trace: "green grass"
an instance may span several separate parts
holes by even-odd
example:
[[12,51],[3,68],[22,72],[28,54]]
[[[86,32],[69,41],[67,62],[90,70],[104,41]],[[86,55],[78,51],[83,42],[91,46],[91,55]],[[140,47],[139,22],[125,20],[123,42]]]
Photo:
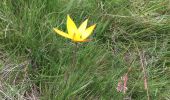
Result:
[[[142,65],[145,67],[148,81],[148,88],[150,100],[170,100],[170,19],[170,0],[14,0],[1,0],[0,5],[0,88],[0,99],[24,100],[28,99],[33,100],[32,98],[44,100],[116,100],[122,100],[127,97],[133,100],[147,100],[147,92],[144,88],[144,83]],[[97,26],[92,37],[93,41],[78,44],[78,49],[76,53],[76,59],[73,65],[73,59],[75,59],[74,50],[74,44],[70,41],[54,33],[52,29],[56,27],[66,31],[66,17],[68,13],[73,18],[76,23],[80,23],[89,17],[89,24],[91,25],[97,22]],[[118,82],[124,74],[126,74],[129,68],[132,68],[128,74],[127,91],[125,94],[116,90]]]

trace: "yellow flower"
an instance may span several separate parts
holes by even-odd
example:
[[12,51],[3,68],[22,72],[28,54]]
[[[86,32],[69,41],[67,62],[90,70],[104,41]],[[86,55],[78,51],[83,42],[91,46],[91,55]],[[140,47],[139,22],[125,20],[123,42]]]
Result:
[[67,15],[67,29],[68,33],[66,33],[62,31],[57,29],[58,28],[53,28],[53,30],[57,33],[62,36],[70,39],[75,42],[84,42],[88,41],[87,37],[89,37],[94,29],[96,25],[96,24],[93,25],[87,28],[86,29],[88,20],[87,18],[79,27],[78,29],[74,22],[70,17],[71,16]]

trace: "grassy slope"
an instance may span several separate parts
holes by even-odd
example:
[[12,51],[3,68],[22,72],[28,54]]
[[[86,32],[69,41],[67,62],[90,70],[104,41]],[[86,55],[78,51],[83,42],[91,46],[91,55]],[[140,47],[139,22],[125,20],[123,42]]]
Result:
[[[126,97],[130,97],[135,100],[147,100],[147,95],[143,83],[143,75],[141,67],[144,64],[148,78],[148,83],[150,99],[155,100],[165,99],[168,100],[170,99],[170,51],[170,0],[91,0],[26,0],[3,0],[0,3],[0,42],[1,52],[5,52],[10,61],[5,60],[6,65],[11,64],[13,65],[5,78],[4,74],[5,64],[1,60],[1,80],[3,85],[0,89],[0,97],[3,98],[23,99],[27,97],[32,98],[31,93],[43,100],[68,99],[104,99],[104,100],[113,99],[121,100]],[[52,30],[53,27],[58,27],[66,31],[66,15],[69,13],[76,23],[81,23],[84,19],[89,18],[89,24],[97,23],[97,27],[93,35],[94,40],[87,43],[81,43],[78,48],[76,66],[74,72],[72,70],[73,60],[74,44],[67,40],[55,34]],[[128,89],[127,94],[120,93],[116,91],[118,81],[127,71],[130,66],[132,70],[129,72]],[[24,68],[17,67],[21,64]]]

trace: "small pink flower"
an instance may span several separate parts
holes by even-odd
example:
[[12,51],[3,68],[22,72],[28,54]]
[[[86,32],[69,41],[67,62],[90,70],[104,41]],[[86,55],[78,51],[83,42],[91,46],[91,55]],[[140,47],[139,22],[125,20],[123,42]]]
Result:
[[122,81],[119,81],[116,89],[117,89],[118,92],[122,92],[123,90],[123,86]]
[[121,92],[126,93],[127,89],[127,84],[128,78],[127,74],[122,77],[121,78],[121,79],[118,83],[117,88],[116,88],[118,92]]

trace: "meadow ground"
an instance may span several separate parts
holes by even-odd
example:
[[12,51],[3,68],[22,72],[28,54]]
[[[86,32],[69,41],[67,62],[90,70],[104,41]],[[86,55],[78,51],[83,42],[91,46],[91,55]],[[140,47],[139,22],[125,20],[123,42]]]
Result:
[[[65,100],[143,100],[170,100],[170,0],[0,0],[0,99],[3,100]],[[66,31],[66,17],[68,13],[73,18],[76,23],[80,23],[89,17],[89,25],[96,23],[97,25],[93,34],[91,37],[93,41],[78,44],[78,49],[75,56],[74,43],[56,34],[52,29],[56,27]],[[125,93],[121,90],[126,88],[120,84],[121,78],[127,74],[128,79],[127,82],[127,89]],[[116,88],[119,88],[119,93]]]

